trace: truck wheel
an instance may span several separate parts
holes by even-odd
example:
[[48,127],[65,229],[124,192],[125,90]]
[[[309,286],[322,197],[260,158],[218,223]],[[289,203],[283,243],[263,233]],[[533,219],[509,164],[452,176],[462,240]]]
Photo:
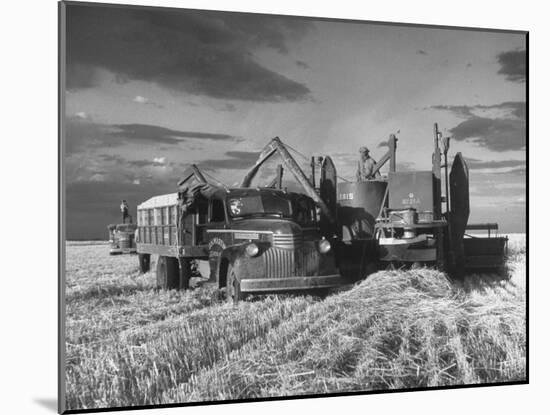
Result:
[[157,263],[156,275],[157,279],[157,287],[161,289],[179,289],[179,266],[177,258],[163,256],[159,256]]
[[139,268],[141,273],[145,273],[149,271],[150,269],[150,254],[138,254]]
[[236,304],[245,298],[240,288],[240,282],[234,270],[232,265],[229,265],[227,273],[226,296],[227,301],[231,303]]

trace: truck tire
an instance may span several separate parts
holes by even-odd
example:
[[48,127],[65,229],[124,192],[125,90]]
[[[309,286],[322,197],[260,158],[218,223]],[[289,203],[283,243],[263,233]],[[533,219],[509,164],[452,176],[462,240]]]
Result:
[[226,300],[230,303],[236,304],[241,301],[245,299],[245,297],[241,291],[240,285],[240,281],[235,272],[231,263],[228,267],[227,273],[226,296]]
[[163,256],[159,256],[157,263],[156,273],[157,281],[157,287],[161,289],[179,289],[179,266],[177,258]]
[[151,255],[149,254],[138,254],[139,268],[141,273],[145,273],[149,271],[150,269],[150,259]]

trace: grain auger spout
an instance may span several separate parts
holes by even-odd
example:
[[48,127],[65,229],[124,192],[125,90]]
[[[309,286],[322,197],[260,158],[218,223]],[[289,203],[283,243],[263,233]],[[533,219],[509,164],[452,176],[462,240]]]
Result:
[[[260,167],[275,153],[279,154],[285,166],[293,175],[303,188],[307,196],[311,197],[320,209],[323,216],[331,223],[335,224],[335,214],[328,206],[321,196],[317,192],[314,186],[306,176],[288,150],[284,143],[276,136],[265,146],[256,162],[248,171],[241,182],[240,187],[245,188],[250,187],[252,181],[256,175]],[[332,165],[332,161],[328,164]]]

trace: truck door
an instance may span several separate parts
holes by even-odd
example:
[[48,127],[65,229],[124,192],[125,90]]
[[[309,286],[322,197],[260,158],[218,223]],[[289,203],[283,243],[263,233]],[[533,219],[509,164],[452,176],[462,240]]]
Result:
[[206,229],[206,237],[209,249],[210,280],[215,280],[217,271],[219,258],[223,250],[228,246],[233,244],[233,235],[227,228],[227,214],[224,200],[214,198],[209,201],[208,225]]
[[207,235],[206,231],[208,227],[208,213],[209,205],[207,200],[201,200],[197,203],[194,216],[195,224],[194,241],[194,245],[198,246],[207,243]]

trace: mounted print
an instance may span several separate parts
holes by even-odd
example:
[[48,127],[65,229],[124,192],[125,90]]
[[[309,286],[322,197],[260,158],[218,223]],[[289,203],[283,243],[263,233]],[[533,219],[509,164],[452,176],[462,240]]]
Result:
[[527,383],[527,139],[527,32],[94,3],[60,2],[60,339],[59,412],[78,412],[286,398],[300,398],[487,385]]

